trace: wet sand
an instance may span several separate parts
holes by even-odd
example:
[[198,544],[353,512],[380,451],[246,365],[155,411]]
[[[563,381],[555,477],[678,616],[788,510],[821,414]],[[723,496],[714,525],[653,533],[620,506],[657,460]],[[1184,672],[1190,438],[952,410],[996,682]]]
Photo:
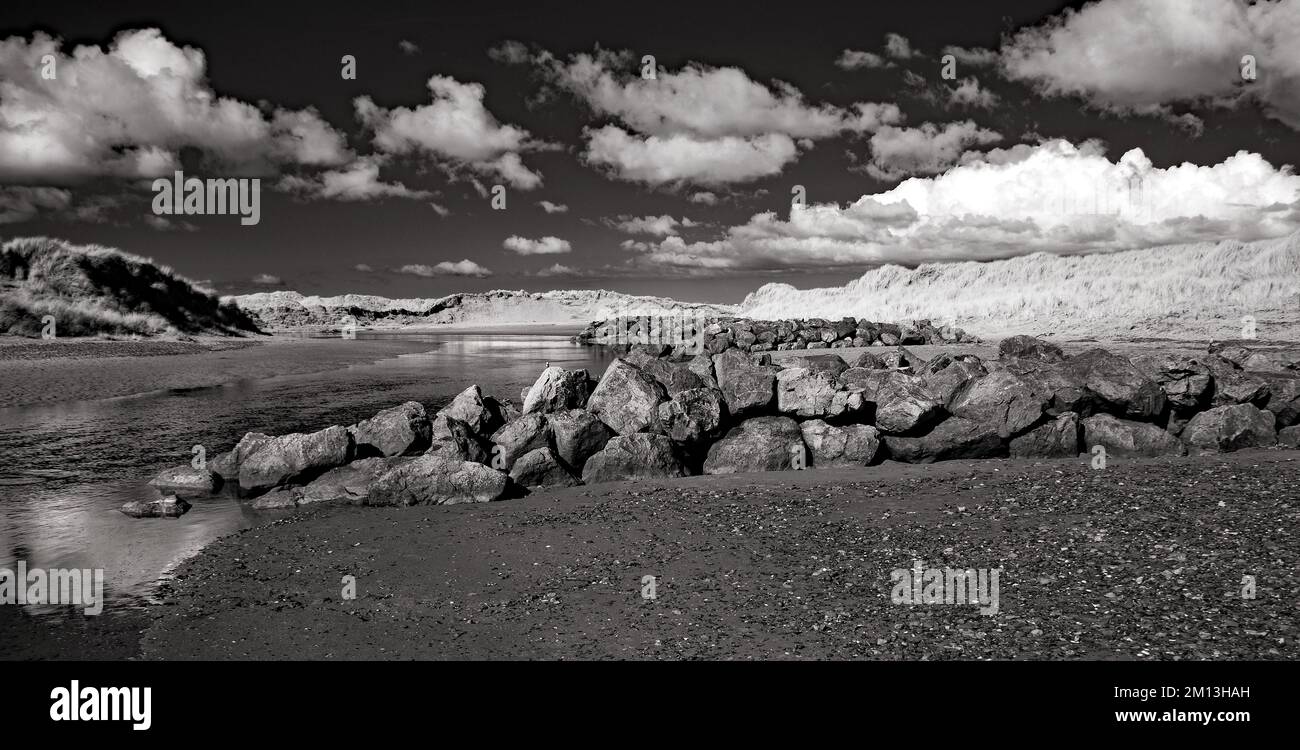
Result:
[[[1104,470],[1091,469],[1087,457],[1052,461],[994,460],[704,477],[570,488],[492,504],[397,509],[341,507],[291,512],[277,523],[228,536],[180,568],[140,645],[144,659],[1296,659],[1300,623],[1293,596],[1300,585],[1300,490],[1295,483],[1300,451],[1254,450],[1225,455],[1155,459],[1112,459]],[[892,604],[890,572],[920,559],[926,567],[1000,568],[1000,612],[981,616],[973,606]],[[1242,598],[1242,575],[1257,576],[1256,599]],[[355,576],[356,599],[342,597],[342,577]],[[656,576],[656,598],[644,597],[645,576]]]

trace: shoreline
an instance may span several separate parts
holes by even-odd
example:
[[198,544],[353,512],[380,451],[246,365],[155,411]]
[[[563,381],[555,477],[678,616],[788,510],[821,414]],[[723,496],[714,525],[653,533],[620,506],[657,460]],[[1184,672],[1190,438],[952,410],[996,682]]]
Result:
[[[1102,473],[1089,468],[1088,458],[1048,460],[1006,459],[694,477],[549,490],[513,502],[410,508],[323,507],[284,514],[282,521],[224,536],[179,567],[148,616],[138,655],[146,659],[613,659],[976,659],[1295,659],[1300,617],[1285,597],[1298,584],[1295,504],[1277,495],[1278,481],[1295,473],[1300,450],[1274,449],[1178,458],[1114,459]],[[889,571],[915,560],[962,567],[1003,566],[1001,613],[990,617],[964,607],[897,607],[889,602]],[[1175,605],[1204,612],[1232,610],[1212,623],[1194,612],[1152,630],[1143,613]],[[1234,599],[1243,571],[1261,576],[1257,600]],[[339,584],[345,574],[356,577],[356,599],[343,599]],[[643,575],[657,575],[657,599],[641,597]]]

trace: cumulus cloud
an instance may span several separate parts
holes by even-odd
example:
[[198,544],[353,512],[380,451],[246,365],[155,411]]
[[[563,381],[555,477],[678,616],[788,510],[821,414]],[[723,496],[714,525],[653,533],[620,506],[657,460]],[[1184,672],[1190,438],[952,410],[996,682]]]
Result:
[[845,70],[853,70],[869,68],[881,68],[889,64],[881,55],[864,51],[845,49],[835,63],[839,67]]
[[958,86],[950,91],[948,102],[950,106],[977,107],[975,108],[991,109],[998,104],[999,98],[989,90],[981,87],[976,77],[972,76],[960,81]]
[[[234,174],[270,175],[289,165],[337,166],[352,158],[343,135],[323,120],[314,109],[291,110],[244,102],[215,93],[208,84],[205,54],[199,49],[173,44],[156,28],[120,31],[106,48],[83,44],[64,54],[61,41],[38,31],[29,39],[16,35],[0,41],[0,183],[69,184],[97,177],[146,178],[169,175],[179,166],[181,148],[198,149],[208,168]],[[43,78],[45,55],[52,55],[54,79]]]
[[566,240],[552,236],[546,236],[539,239],[530,239],[515,235],[506,239],[503,243],[504,248],[521,255],[539,255],[568,253],[572,250],[570,243]]
[[445,218],[451,214],[450,209],[436,202],[430,201],[429,205],[440,217]]
[[538,205],[548,214],[565,213],[568,211],[568,206],[564,204],[557,204],[546,200],[538,201]]
[[942,50],[942,54],[951,54],[959,62],[967,65],[978,66],[987,66],[995,64],[1000,57],[996,51],[984,48],[966,48],[954,45],[947,45]]
[[[1249,4],[1231,0],[1100,0],[1018,32],[1001,49],[1001,69],[1008,78],[1030,82],[1046,95],[1078,95],[1100,108],[1121,112],[1156,113],[1178,103],[1232,105],[1245,101],[1257,101],[1268,115],[1300,130],[1300,19],[1300,2],[1281,0]],[[1254,55],[1259,69],[1258,81],[1244,83],[1241,74],[1242,56]]]
[[556,263],[551,266],[537,271],[535,275],[539,277],[564,277],[575,278],[588,276],[588,273],[580,269]]
[[386,109],[378,106],[366,95],[353,100],[357,117],[373,134],[374,147],[385,154],[425,156],[441,166],[453,170],[467,168],[479,174],[500,178],[519,189],[534,189],[542,184],[542,176],[524,165],[521,153],[545,147],[532,139],[526,130],[499,123],[483,104],[486,89],[478,83],[462,83],[448,76],[434,75],[428,82],[432,103],[413,108],[401,107]]
[[886,34],[886,41],[885,50],[888,55],[896,59],[909,59],[920,55],[919,50],[913,50],[909,41],[907,38],[899,34],[893,32]]
[[407,264],[395,270],[400,273],[424,277],[447,276],[455,276],[483,278],[493,275],[492,271],[468,259],[455,262],[444,261],[434,265],[420,264]]
[[612,223],[614,227],[623,232],[630,234],[647,234],[659,236],[677,235],[679,226],[691,227],[697,225],[688,218],[680,222],[675,218],[669,215],[656,216],[635,217],[621,216],[618,221]]
[[793,210],[784,221],[772,212],[759,214],[714,240],[689,242],[673,235],[658,242],[627,245],[639,266],[717,273],[740,270],[1003,258],[1043,251],[1063,254],[1113,251],[1170,244],[1233,239],[1244,241],[1285,235],[1300,228],[1300,178],[1288,167],[1276,168],[1257,154],[1242,151],[1215,165],[1185,164],[1157,169],[1139,148],[1111,161],[1096,142],[1077,146],[1058,140],[969,155],[961,164],[938,176],[908,179],[886,192],[865,196],[847,206],[820,204]]
[[406,55],[413,55],[420,52],[420,47],[414,42],[407,40],[401,40],[398,44],[399,49]]
[[902,114],[893,104],[861,103],[846,108],[808,102],[796,88],[784,82],[765,84],[752,80],[745,71],[734,67],[715,68],[691,62],[676,72],[662,70],[651,80],[634,74],[631,54],[601,51],[577,54],[564,63],[545,52],[536,57],[553,84],[576,95],[597,114],[619,122],[586,129],[586,160],[621,179],[652,184],[681,183],[712,185],[747,181],[776,174],[797,158],[800,146],[841,134],[871,132],[885,124],[901,122]]
[[271,274],[263,273],[252,278],[252,284],[267,286],[281,286],[285,282],[279,277]]
[[871,137],[871,159],[864,169],[876,179],[891,180],[914,174],[933,174],[943,171],[955,163],[968,148],[998,142],[1003,137],[994,131],[978,127],[972,120],[938,126],[932,123],[926,123],[918,127],[884,127]]
[[374,157],[362,157],[338,170],[329,170],[310,177],[288,175],[279,182],[279,189],[314,198],[348,201],[367,201],[390,197],[413,199],[428,198],[431,194],[425,191],[411,189],[400,183],[385,183],[378,178],[382,159]]
[[513,40],[506,40],[488,50],[488,56],[493,60],[501,63],[515,65],[527,63],[531,58],[528,47],[521,42]]
[[358,271],[366,273],[373,272],[373,267],[368,264],[362,263],[357,263],[353,268]]
[[718,196],[714,193],[709,191],[699,191],[691,194],[688,198],[690,202],[704,205],[713,206],[718,204],[719,200]]

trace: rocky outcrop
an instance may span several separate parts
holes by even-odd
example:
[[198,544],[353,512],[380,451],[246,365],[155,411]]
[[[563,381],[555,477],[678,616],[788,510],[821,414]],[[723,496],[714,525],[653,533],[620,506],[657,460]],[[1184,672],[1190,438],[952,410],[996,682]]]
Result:
[[713,364],[719,386],[730,415],[737,418],[764,413],[769,410],[775,398],[776,368],[769,365],[758,365],[738,350],[728,350],[714,357]]
[[551,442],[552,433],[546,416],[539,413],[529,413],[505,425],[490,437],[493,444],[490,465],[494,468],[509,472],[519,457],[530,451],[549,446]]
[[695,388],[681,391],[659,406],[659,418],[664,433],[674,441],[685,446],[692,447],[718,437],[727,414],[725,404],[719,391],[711,388]]
[[829,371],[816,372],[803,368],[782,369],[776,374],[777,410],[784,414],[804,419],[816,418],[833,420],[844,418],[861,410],[865,404],[861,391],[844,389]]
[[357,457],[379,456],[384,457],[414,454],[426,450],[430,443],[430,421],[423,405],[413,400],[379,412],[373,417],[347,428],[352,437]]
[[1033,382],[1008,370],[999,370],[967,381],[952,398],[948,409],[956,416],[990,426],[1005,439],[1019,434],[1041,421],[1048,399],[1038,390]]
[[1082,384],[1093,401],[1092,412],[1107,412],[1128,420],[1154,421],[1164,411],[1165,397],[1161,387],[1125,358],[1101,349],[1093,349],[1069,358],[1059,366],[1062,371]]
[[478,385],[472,385],[457,395],[449,404],[439,411],[438,415],[451,417],[467,424],[474,433],[480,435],[490,435],[507,421],[499,402],[484,396]]
[[1203,449],[1222,451],[1234,451],[1244,448],[1269,446],[1278,442],[1274,415],[1248,403],[1214,408],[1194,416],[1181,433],[1181,438],[1187,445]]
[[723,474],[758,471],[773,471],[790,469],[802,461],[806,466],[806,450],[798,423],[787,417],[769,417],[750,418],[733,428],[709,449],[703,468],[705,474]]
[[209,464],[209,468],[226,482],[236,482],[238,478],[240,465],[259,447],[272,439],[271,436],[261,433],[246,433],[231,451],[221,454]]
[[568,370],[553,366],[546,368],[524,397],[522,411],[524,415],[536,412],[551,412],[572,409],[579,409],[585,407],[590,394],[590,376],[586,369]]
[[1109,455],[1126,456],[1182,456],[1187,454],[1186,446],[1177,437],[1151,424],[1119,419],[1109,414],[1098,414],[1083,419],[1083,441],[1085,450],[1090,452],[1097,446],[1103,446]]
[[587,408],[621,436],[650,430],[658,426],[658,406],[669,398],[666,391],[659,382],[627,361],[620,359],[610,365],[589,399]]
[[924,381],[918,376],[891,370],[881,370],[874,378],[863,396],[868,403],[874,405],[874,421],[879,431],[891,435],[904,435],[922,432],[943,417],[943,406],[931,397],[924,386]]
[[492,501],[501,498],[506,492],[508,481],[506,474],[475,462],[454,460],[437,455],[426,454],[417,457],[401,459],[375,480],[365,498],[365,505],[381,506],[438,505]]
[[603,449],[609,440],[617,434],[593,414],[584,410],[569,410],[562,412],[556,412],[549,415],[548,422],[551,428],[555,451],[558,458],[574,471],[580,473],[589,457]]
[[344,427],[335,426],[310,434],[292,434],[272,438],[262,443],[241,463],[238,476],[241,492],[251,495],[267,491],[276,486],[293,483],[302,484],[329,469],[343,465],[352,459],[353,446],[350,434]]
[[603,449],[588,458],[582,472],[583,482],[588,483],[664,478],[685,476],[689,473],[680,460],[670,439],[660,434],[636,433],[612,438]]
[[427,452],[432,453],[445,452],[449,455],[453,455],[459,460],[467,460],[485,464],[490,462],[490,450],[483,439],[465,422],[440,412],[432,421],[430,427],[431,443]]

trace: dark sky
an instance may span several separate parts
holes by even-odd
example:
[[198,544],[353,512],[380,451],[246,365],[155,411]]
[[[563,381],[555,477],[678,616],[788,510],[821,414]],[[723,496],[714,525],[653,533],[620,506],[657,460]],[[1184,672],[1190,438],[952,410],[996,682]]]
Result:
[[[1182,163],[1215,164],[1243,149],[1259,153],[1276,167],[1300,161],[1295,131],[1255,108],[1180,107],[1205,122],[1199,136],[1158,116],[1108,113],[1084,106],[1079,97],[1042,97],[1029,85],[986,70],[962,69],[1002,99],[998,107],[954,111],[903,80],[907,70],[937,83],[941,47],[997,48],[1005,35],[1053,16],[1068,5],[1057,2],[850,3],[774,2],[616,3],[262,2],[214,3],[66,2],[8,3],[0,11],[0,38],[31,37],[38,29],[61,39],[65,55],[76,45],[107,46],[118,31],[156,26],[170,42],[203,50],[209,87],[221,96],[290,109],[314,107],[358,155],[373,151],[354,114],[354,99],[365,94],[381,107],[418,107],[431,101],[426,82],[434,73],[485,86],[484,106],[499,122],[527,130],[534,139],[562,146],[523,154],[525,164],[544,178],[536,190],[509,190],[507,211],[493,211],[463,173],[456,182],[428,159],[403,155],[384,164],[382,179],[435,194],[429,199],[332,200],[288,195],[263,181],[261,224],[246,228],[229,216],[187,217],[191,230],[160,231],[146,223],[150,193],[117,179],[95,178],[62,185],[80,200],[95,196],[132,196],[89,222],[55,210],[0,225],[2,236],[44,234],[108,245],[145,255],[228,293],[285,288],[311,293],[366,292],[400,298],[492,289],[603,288],[721,302],[736,301],[756,286],[775,279],[802,287],[840,284],[861,274],[867,263],[801,263],[797,256],[783,267],[748,267],[710,274],[626,263],[635,253],[619,246],[631,236],[612,226],[619,216],[685,216],[701,225],[679,230],[686,241],[714,239],[762,211],[788,212],[791,185],[805,185],[809,202],[848,203],[898,184],[853,167],[869,153],[866,134],[848,133],[818,139],[775,176],[717,186],[640,184],[584,162],[583,128],[617,122],[562,90],[539,102],[545,76],[533,65],[507,65],[488,58],[489,48],[511,39],[563,59],[599,48],[655,55],[661,67],[675,72],[687,63],[739,67],[755,82],[784,81],[799,90],[807,104],[849,107],[856,102],[894,102],[910,125],[969,119],[1002,135],[1004,148],[1035,134],[1077,143],[1100,138],[1110,159],[1139,146],[1158,168]],[[899,33],[922,53],[881,68],[845,70],[834,63],[845,48],[882,54],[886,33]],[[492,270],[487,278],[410,275],[394,268],[466,259]],[[517,255],[501,245],[511,236],[564,238],[573,249],[561,255]],[[358,80],[341,80],[339,58],[348,53],[358,58]],[[184,152],[187,174],[204,176],[202,155]],[[716,206],[694,203],[689,196],[704,189],[722,198]],[[533,275],[556,262],[574,270],[566,277]],[[569,206],[566,213],[548,214],[536,204],[542,200]],[[280,278],[283,286],[257,286],[251,281],[263,273]],[[31,177],[5,180],[9,185],[41,185]],[[403,39],[418,45],[418,53],[398,49]]]

